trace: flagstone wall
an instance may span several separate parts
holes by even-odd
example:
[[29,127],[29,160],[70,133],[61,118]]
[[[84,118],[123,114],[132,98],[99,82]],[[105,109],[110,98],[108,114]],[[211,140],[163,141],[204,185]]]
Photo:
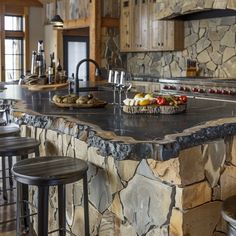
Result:
[[[220,214],[222,200],[236,193],[236,137],[230,137],[213,141],[188,149],[181,151],[178,157],[163,162],[152,159],[144,159],[140,161],[130,160],[116,161],[113,156],[102,156],[98,148],[87,145],[86,136],[75,137],[56,130],[44,129],[21,125],[22,136],[31,136],[41,141],[40,151],[41,155],[66,155],[88,161],[89,165],[88,178],[89,193],[90,227],[91,236],[97,235],[102,236],[112,235],[127,236],[175,236],[186,235],[197,236],[201,235],[208,236],[218,236],[225,235],[226,225]],[[82,183],[78,182],[67,186],[67,229],[78,235],[83,235],[83,200]],[[58,216],[56,188],[51,188],[49,207],[50,216],[49,221],[50,229],[56,229]],[[33,186],[30,199],[35,205],[37,198],[37,190]],[[37,224],[37,217],[33,218],[35,228]]]

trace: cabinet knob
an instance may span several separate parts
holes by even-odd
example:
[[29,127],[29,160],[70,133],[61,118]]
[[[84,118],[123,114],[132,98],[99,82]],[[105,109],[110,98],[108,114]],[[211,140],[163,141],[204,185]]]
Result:
[[161,43],[161,46],[164,46],[164,43]]
[[158,43],[158,46],[160,46],[160,43]]

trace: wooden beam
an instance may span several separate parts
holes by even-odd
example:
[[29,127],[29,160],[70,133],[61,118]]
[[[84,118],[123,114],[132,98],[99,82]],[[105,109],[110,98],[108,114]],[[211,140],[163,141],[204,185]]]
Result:
[[9,0],[11,1],[7,0],[1,0],[1,5],[12,5],[17,6],[28,7],[32,6],[39,7],[43,7],[43,6],[42,2],[41,2],[37,0]]
[[[90,54],[90,58],[94,60],[100,65],[101,65],[101,19],[101,0],[91,0],[90,5],[90,43],[89,48]],[[90,80],[93,81],[97,80],[98,78],[95,77],[95,72],[94,67],[90,66]]]
[[120,26],[120,20],[119,18],[103,17],[102,20],[101,26],[104,27],[112,27],[119,28]]

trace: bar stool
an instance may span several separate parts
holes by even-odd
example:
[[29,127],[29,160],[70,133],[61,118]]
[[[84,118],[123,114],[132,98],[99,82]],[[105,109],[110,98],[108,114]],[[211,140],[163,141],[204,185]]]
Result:
[[36,140],[31,138],[21,137],[3,137],[5,138],[0,137],[0,155],[2,159],[2,170],[3,188],[2,193],[3,191],[3,196],[4,200],[7,200],[6,178],[6,175],[5,160],[7,156],[10,161],[9,162],[10,168],[9,172],[10,176],[10,185],[12,186],[13,184],[11,170],[12,160],[12,156],[18,156],[21,158],[19,159],[24,159],[28,158],[28,154],[35,153],[35,156],[39,156],[39,148],[40,142]]
[[[0,126],[0,138],[12,136],[19,136],[20,134],[20,130],[19,126],[18,126],[14,124],[10,124],[6,126]],[[9,178],[9,182],[10,188],[13,188],[13,181],[11,172],[12,164],[12,157],[8,157],[8,164]],[[2,178],[1,178],[3,182],[3,186],[6,186],[6,171],[7,169],[5,167],[5,157],[2,157]],[[6,192],[3,191],[4,195],[3,193],[4,200],[7,200],[7,196]]]
[[47,157],[33,158],[17,162],[12,169],[13,174],[17,183],[17,230],[16,235],[19,236],[21,224],[20,223],[20,205],[22,188],[22,184],[29,185],[34,185],[38,187],[38,236],[48,236],[48,200],[49,186],[58,186],[58,202],[59,224],[59,229],[51,232],[50,233],[59,231],[59,236],[65,236],[67,231],[66,228],[66,219],[65,215],[66,211],[66,198],[65,185],[83,179],[84,203],[84,215],[85,235],[88,236],[89,234],[89,221],[88,200],[87,171],[88,167],[86,162],[75,158],[67,157]]
[[[20,160],[26,159],[28,158],[28,154],[35,153],[35,156],[39,156],[39,148],[40,142],[34,139],[25,137],[6,137],[2,138],[1,136],[0,141],[0,155],[4,161],[2,162],[3,166],[2,165],[3,170],[5,170],[5,157],[12,158],[12,156],[19,156]],[[30,230],[29,229],[29,209],[27,205],[22,206],[22,214],[28,216],[24,218],[24,226],[26,231]],[[6,181],[3,181],[3,196],[5,200],[7,200],[7,196]],[[23,196],[26,201],[28,200],[28,186],[24,186],[23,188],[24,188]],[[9,220],[0,222],[0,224],[5,224],[9,222],[13,221],[16,219],[13,219]],[[16,203],[13,202],[11,203],[7,203],[0,206],[2,206],[11,205]],[[6,179],[5,172],[6,171],[3,171],[3,180]]]
[[235,236],[236,234],[236,196],[232,196],[223,201],[222,209],[221,213],[223,218],[228,224],[228,230],[227,235],[230,236]]

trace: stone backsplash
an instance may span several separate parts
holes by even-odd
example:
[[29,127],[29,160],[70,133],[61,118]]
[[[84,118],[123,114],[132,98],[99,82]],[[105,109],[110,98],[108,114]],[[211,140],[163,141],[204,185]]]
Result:
[[123,67],[123,62],[120,51],[119,44],[119,29],[115,28],[113,28],[103,27],[101,33],[102,31],[101,48],[101,67],[105,68],[112,67],[112,68],[119,67],[119,68]]
[[173,77],[186,76],[187,63],[187,59],[196,60],[200,76],[221,77],[236,77],[236,44],[235,40],[236,26],[236,16],[231,16],[229,17],[215,18],[190,21],[185,21],[184,28],[185,26],[185,48],[183,51],[167,52],[127,53],[127,67],[130,72],[135,75],[151,75],[159,77]]
[[[226,235],[226,223],[222,220],[220,212],[222,200],[236,193],[236,137],[230,137],[213,141],[181,151],[178,157],[164,162],[151,159],[136,161],[131,160],[117,161],[111,156],[104,156],[99,153],[99,149],[88,146],[87,141],[55,130],[45,129],[21,125],[21,135],[36,138],[41,141],[40,155],[66,155],[88,161],[89,165],[88,177],[90,224],[90,236],[98,236],[116,235],[123,236],[181,236],[186,235],[197,236],[201,235],[208,236],[221,236]],[[77,182],[67,186],[67,229],[77,235],[83,235],[83,219],[82,182]],[[49,213],[49,220],[50,230],[56,229],[58,216],[57,203],[57,190],[53,186],[50,190]],[[30,200],[35,206],[37,199],[37,190],[32,186]],[[37,227],[37,217],[34,216],[32,220]]]

